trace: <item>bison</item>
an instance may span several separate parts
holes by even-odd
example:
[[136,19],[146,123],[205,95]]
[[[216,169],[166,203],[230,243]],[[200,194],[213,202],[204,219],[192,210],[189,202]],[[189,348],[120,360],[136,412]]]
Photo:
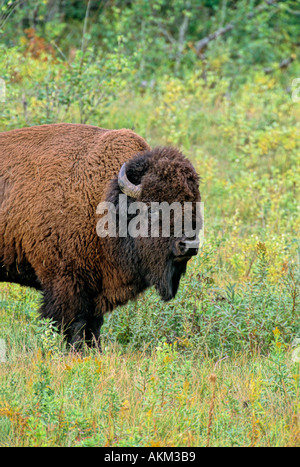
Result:
[[40,310],[41,317],[53,319],[63,331],[69,343],[74,346],[85,341],[100,344],[100,330],[104,314],[136,297],[148,287],[155,286],[162,299],[166,301],[174,297],[189,259],[197,253],[197,246],[190,247],[189,238],[163,237],[98,237],[96,227],[99,216],[96,211],[100,201],[108,201],[114,204],[118,216],[120,194],[126,194],[129,206],[133,201],[152,202],[185,202],[198,203],[200,199],[198,175],[192,165],[179,150],[169,147],[159,147],[151,149],[144,139],[129,129],[109,130],[88,125],[64,123],[45,125],[8,131],[0,133],[0,281],[11,282],[35,288],[41,291],[43,298]]

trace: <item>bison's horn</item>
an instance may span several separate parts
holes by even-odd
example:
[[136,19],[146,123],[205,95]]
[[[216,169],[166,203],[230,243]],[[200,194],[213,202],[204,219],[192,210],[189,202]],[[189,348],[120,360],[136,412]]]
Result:
[[124,194],[133,198],[138,198],[139,195],[141,191],[141,184],[137,185],[135,185],[128,180],[126,173],[126,163],[124,163],[121,168],[118,177],[118,183],[121,190]]

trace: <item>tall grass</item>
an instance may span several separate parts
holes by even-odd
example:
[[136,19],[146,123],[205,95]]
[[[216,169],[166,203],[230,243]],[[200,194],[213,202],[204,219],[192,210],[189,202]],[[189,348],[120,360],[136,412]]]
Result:
[[[1,445],[26,446],[141,446],[253,446],[296,445],[299,441],[299,384],[299,364],[293,363],[290,352],[285,352],[279,360],[274,350],[269,358],[251,357],[244,354],[221,361],[217,366],[213,360],[186,355],[179,351],[176,346],[162,343],[151,354],[134,351],[123,352],[118,345],[109,346],[102,355],[90,353],[86,356],[61,352],[57,349],[46,353],[26,349],[1,367],[2,379],[2,402],[0,411]],[[281,374],[275,387],[273,378],[280,362]]]

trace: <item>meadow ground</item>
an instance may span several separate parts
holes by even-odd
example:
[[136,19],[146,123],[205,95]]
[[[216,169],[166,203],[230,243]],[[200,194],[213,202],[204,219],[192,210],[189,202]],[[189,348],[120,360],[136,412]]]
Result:
[[[193,346],[179,340],[172,344],[161,342],[151,352],[128,348],[124,350],[120,344],[106,343],[102,355],[87,349],[82,355],[66,351],[61,338],[48,324],[37,321],[31,307],[35,300],[32,294],[19,290],[22,306],[7,313],[6,306],[1,309],[1,322],[5,329],[7,348],[7,362],[1,364],[0,446],[284,446],[299,446],[299,353],[285,348],[281,342],[279,329],[273,331],[274,342],[268,355],[261,355],[257,352],[226,355],[218,359],[199,353]],[[15,286],[12,296],[8,290],[6,298],[15,304]]]

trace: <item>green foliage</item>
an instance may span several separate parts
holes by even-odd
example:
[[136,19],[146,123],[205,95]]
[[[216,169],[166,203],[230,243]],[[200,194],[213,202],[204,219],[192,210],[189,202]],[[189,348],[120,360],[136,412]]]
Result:
[[[33,9],[30,1],[14,2],[3,0],[0,4],[0,27],[6,47],[17,46],[24,30],[32,28],[49,43],[63,54],[68,55],[71,48],[81,48],[83,37],[83,25],[87,14],[88,24],[84,38],[109,54],[117,48],[121,36],[124,42],[123,52],[128,59],[134,58],[139,79],[148,79],[152,74],[172,72],[182,76],[187,69],[196,65],[199,59],[195,46],[199,40],[229,24],[233,26],[230,31],[209,44],[207,54],[212,61],[223,62],[225,75],[239,81],[243,80],[250,67],[273,66],[282,59],[296,53],[298,38],[298,16],[297,1],[293,0],[275,2],[271,5],[246,0],[235,2],[218,0],[211,2],[195,0],[157,0],[153,1],[137,0],[126,2],[115,0],[109,3],[104,0],[84,2],[70,1],[37,0]],[[230,65],[235,62],[236,70]]]
[[286,342],[290,342],[300,333],[299,302],[290,291],[286,284],[292,280],[288,272],[279,282],[273,283],[268,276],[265,258],[257,257],[252,280],[243,284],[229,283],[220,288],[216,283],[221,270],[212,269],[210,264],[204,265],[205,249],[191,266],[187,276],[183,280],[177,296],[169,305],[160,302],[154,291],[149,291],[135,303],[119,308],[107,317],[103,329],[103,339],[126,346],[142,349],[156,346],[163,338],[172,343],[177,343],[179,347],[187,352],[198,352],[205,355],[221,357],[245,351],[249,353],[268,353],[272,340],[272,329],[277,326],[281,329]]
[[[124,88],[128,74],[128,67],[125,57],[118,53],[114,53],[104,56],[91,48],[84,51],[77,51],[71,63],[67,64],[59,58],[55,59],[47,56],[44,62],[42,57],[38,62],[35,58],[24,56],[18,48],[10,49],[10,54],[5,55],[0,66],[0,75],[2,66],[3,72],[2,76],[6,83],[9,107],[1,105],[0,121],[9,129],[16,126],[16,120],[20,126],[53,123],[59,120],[68,121],[77,121],[81,123],[96,123],[102,120],[107,113],[110,104]],[[16,108],[12,106],[13,102],[17,103]],[[20,82],[21,86],[15,85]]]

